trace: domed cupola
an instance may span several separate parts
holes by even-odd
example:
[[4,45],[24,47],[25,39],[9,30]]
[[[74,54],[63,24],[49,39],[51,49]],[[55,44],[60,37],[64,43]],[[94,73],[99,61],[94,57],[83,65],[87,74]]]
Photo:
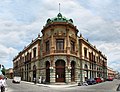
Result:
[[57,16],[58,18],[62,18],[62,14],[60,12]]
[[56,17],[49,19],[51,18],[48,19],[46,25],[48,25],[52,23],[57,22],[69,23],[73,25],[73,20],[71,19],[69,19],[61,15],[63,14],[59,13],[58,14]]

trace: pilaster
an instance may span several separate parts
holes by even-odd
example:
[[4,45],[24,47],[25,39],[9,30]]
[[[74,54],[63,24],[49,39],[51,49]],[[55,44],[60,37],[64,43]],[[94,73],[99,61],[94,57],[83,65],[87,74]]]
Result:
[[54,52],[55,46],[54,48],[55,45],[54,40],[54,36],[53,38],[54,34],[54,29],[52,27],[51,32],[51,39],[50,43],[51,41],[50,53],[54,53]]

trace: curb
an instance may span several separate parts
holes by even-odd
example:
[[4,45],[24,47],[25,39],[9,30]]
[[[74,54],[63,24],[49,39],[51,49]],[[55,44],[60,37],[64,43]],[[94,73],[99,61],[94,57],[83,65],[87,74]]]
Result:
[[50,84],[52,85],[48,84],[41,84],[37,83],[35,84],[31,82],[21,81],[22,82],[34,85],[46,87],[53,88],[59,88],[57,87],[61,88],[65,87],[64,88],[74,87],[78,86],[78,84],[70,85],[65,84],[67,85],[56,85]]

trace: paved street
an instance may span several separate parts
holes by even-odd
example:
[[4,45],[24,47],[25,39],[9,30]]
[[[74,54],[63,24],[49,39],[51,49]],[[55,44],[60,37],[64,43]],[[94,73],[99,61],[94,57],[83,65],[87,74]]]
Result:
[[94,85],[84,86],[74,86],[73,87],[67,86],[61,86],[57,85],[59,86],[51,85],[36,85],[32,83],[23,82],[23,81],[19,84],[15,84],[11,82],[13,81],[8,79],[7,82],[7,86],[8,84],[6,92],[116,92],[116,89],[117,87],[120,82],[120,80],[109,81],[102,83]]

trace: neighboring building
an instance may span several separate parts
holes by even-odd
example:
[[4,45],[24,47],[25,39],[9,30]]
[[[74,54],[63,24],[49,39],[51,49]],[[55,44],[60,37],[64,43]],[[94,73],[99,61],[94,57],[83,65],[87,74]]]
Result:
[[13,77],[13,68],[8,68],[10,69],[6,69],[5,74],[6,77],[12,79]]
[[107,68],[107,77],[110,78],[115,78],[116,76],[116,70],[115,72],[112,68],[108,67]]
[[29,81],[33,81],[34,78],[39,78],[39,77],[46,80],[46,82],[54,83],[59,82],[63,82],[67,83],[84,81],[89,78],[101,77],[106,78],[107,78],[107,58],[100,51],[96,49],[96,47],[90,44],[88,40],[84,39],[81,34],[78,37],[78,30],[75,25],[74,27],[73,21],[72,19],[68,19],[64,17],[63,17],[61,13],[60,13],[54,18],[48,19],[46,24],[41,31],[43,35],[42,36],[38,35],[38,37],[34,40],[26,47],[13,59],[14,71],[15,74],[21,76],[23,81],[24,80]]
[[119,72],[117,71],[115,71],[115,78],[118,79],[119,79]]

